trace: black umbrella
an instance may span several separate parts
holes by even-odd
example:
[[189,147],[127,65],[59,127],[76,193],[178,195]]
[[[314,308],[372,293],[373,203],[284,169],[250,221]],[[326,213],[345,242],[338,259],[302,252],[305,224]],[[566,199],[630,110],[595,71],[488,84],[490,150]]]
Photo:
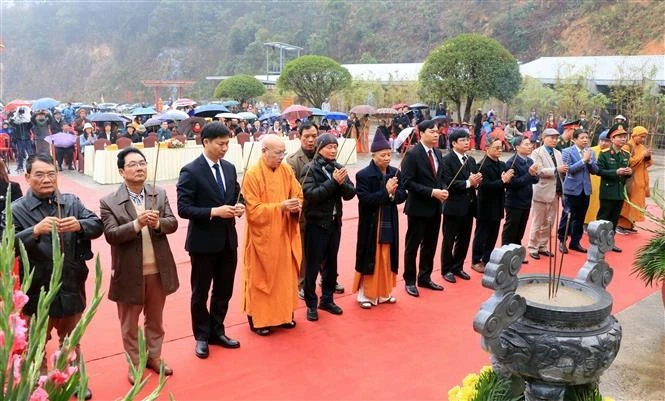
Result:
[[198,117],[205,117],[214,118],[218,114],[224,112],[229,112],[228,108],[220,104],[207,104],[194,108],[194,115]]

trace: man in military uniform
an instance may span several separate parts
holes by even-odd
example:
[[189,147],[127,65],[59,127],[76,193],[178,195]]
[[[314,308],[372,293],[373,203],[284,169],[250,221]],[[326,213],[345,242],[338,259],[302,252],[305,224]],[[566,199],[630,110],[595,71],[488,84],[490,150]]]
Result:
[[[609,150],[605,152],[601,152],[598,158],[598,173],[601,177],[600,194],[599,193],[600,207],[596,218],[599,220],[606,220],[611,222],[615,230],[624,201],[624,192],[625,182],[628,177],[632,175],[632,170],[629,166],[630,154],[622,149],[626,142],[627,134],[622,124],[615,124],[609,129],[608,136],[612,144]],[[615,252],[622,252],[616,245],[611,249]]]
[[570,121],[564,122],[562,126],[563,128],[563,132],[558,139],[556,145],[556,149],[560,151],[569,147],[573,144],[572,139],[573,132],[577,129],[580,128],[580,124],[579,120]]

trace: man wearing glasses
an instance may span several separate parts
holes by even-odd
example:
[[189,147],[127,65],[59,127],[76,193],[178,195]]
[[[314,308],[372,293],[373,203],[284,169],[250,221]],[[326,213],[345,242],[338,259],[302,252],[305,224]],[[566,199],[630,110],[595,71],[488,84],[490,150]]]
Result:
[[[112,266],[112,278],[110,283],[109,298],[117,303],[118,317],[120,321],[124,349],[136,367],[139,361],[138,332],[139,316],[144,313],[144,330],[148,353],[147,367],[159,374],[162,362],[161,358],[164,335],[163,312],[166,296],[176,291],[179,286],[175,262],[166,236],[177,231],[178,223],[172,212],[164,189],[146,184],[147,174],[147,163],[142,152],[135,148],[129,147],[120,151],[117,156],[118,170],[124,181],[117,190],[100,200],[100,212],[104,227],[105,238],[111,246]],[[173,374],[173,370],[164,363],[164,373],[168,376]],[[134,379],[130,368],[129,381],[134,385]]]
[[[86,261],[93,258],[90,241],[102,235],[103,225],[99,217],[85,207],[79,198],[72,194],[59,193],[57,186],[57,174],[53,160],[48,154],[41,153],[29,156],[26,162],[26,180],[30,187],[25,196],[13,202],[11,208],[16,234],[16,249],[18,254],[19,241],[23,243],[30,263],[34,268],[33,278],[27,293],[29,300],[22,312],[29,317],[36,313],[41,286],[48,290],[53,268],[52,239],[51,234],[54,226],[59,235],[64,256],[60,289],[54,299],[49,311],[48,334],[55,328],[61,346],[65,336],[69,335],[76,326],[86,305],[85,284],[88,274]],[[5,230],[6,221],[4,212],[0,230]],[[88,388],[85,395],[86,400],[93,396]],[[80,357],[80,346],[76,345],[77,361]],[[21,266],[20,271],[22,280],[23,270]]]
[[267,134],[261,138],[261,158],[245,174],[243,184],[243,195],[245,200],[247,224],[244,257],[243,292],[244,292],[243,311],[247,314],[250,328],[259,335],[266,336],[276,327],[290,329],[296,326],[293,314],[298,305],[298,274],[302,254],[299,219],[303,200],[301,187],[290,166],[282,162],[286,154],[284,141],[274,134]]

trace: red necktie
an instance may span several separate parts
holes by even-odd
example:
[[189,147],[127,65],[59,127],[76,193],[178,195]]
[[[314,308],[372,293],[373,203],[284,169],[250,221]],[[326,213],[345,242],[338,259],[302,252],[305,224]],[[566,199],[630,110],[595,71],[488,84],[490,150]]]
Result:
[[432,171],[435,177],[437,174],[436,168],[435,166],[434,159],[432,154],[432,150],[428,150],[428,154],[429,160],[431,167]]

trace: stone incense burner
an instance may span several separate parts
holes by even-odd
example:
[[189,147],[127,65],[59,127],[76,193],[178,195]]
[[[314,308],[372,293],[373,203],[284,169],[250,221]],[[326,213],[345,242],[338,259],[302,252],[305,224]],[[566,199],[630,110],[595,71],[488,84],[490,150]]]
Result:
[[567,386],[594,383],[598,383],[600,376],[613,362],[619,350],[621,337],[621,328],[618,322],[611,314],[613,299],[605,289],[612,279],[613,272],[604,259],[605,253],[611,249],[614,241],[611,222],[596,221],[589,224],[588,233],[591,244],[587,254],[587,260],[579,270],[576,278],[561,277],[557,298],[548,301],[548,275],[517,275],[525,255],[524,247],[513,244],[494,249],[482,280],[482,285],[495,291],[481,307],[474,320],[474,330],[482,335],[482,347],[490,353],[495,370],[500,374],[521,377],[526,384],[524,391],[526,401],[547,400],[562,400]]

